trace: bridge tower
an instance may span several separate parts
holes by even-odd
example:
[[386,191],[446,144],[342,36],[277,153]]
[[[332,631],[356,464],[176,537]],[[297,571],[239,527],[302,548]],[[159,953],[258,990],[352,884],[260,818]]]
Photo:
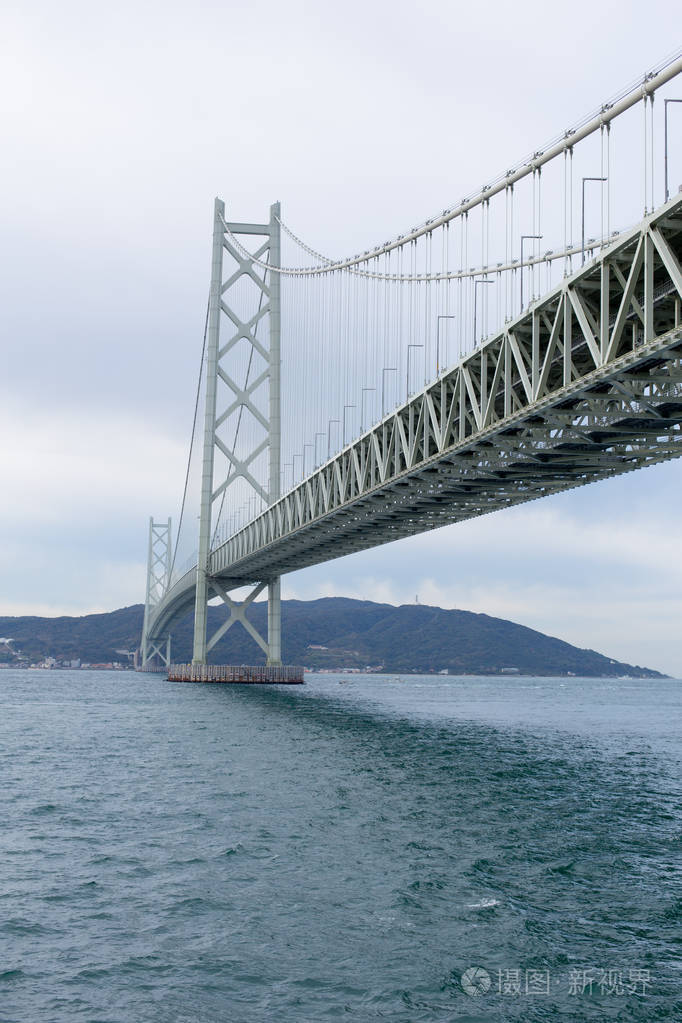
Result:
[[[149,637],[149,624],[152,612],[162,600],[168,588],[170,582],[172,541],[171,520],[155,522],[152,516],[149,523],[147,578],[140,668],[144,671],[162,670],[170,665],[170,634],[166,637],[165,651],[161,641]],[[160,665],[154,658],[160,659]]]
[[[220,581],[211,577],[211,553],[220,514],[227,490],[239,481],[262,507],[272,505],[280,496],[281,405],[280,390],[280,275],[262,269],[262,263],[280,266],[280,205],[272,205],[268,224],[226,223],[224,202],[216,198],[215,205],[206,357],[205,408],[198,558],[196,581],[193,665],[205,665],[208,652],[237,620],[241,623],[266,654],[268,665],[281,665],[281,617],[279,576],[257,581],[242,604],[229,597],[229,582],[223,573]],[[268,597],[268,633],[265,641],[245,616],[248,607],[267,585]],[[207,635],[207,605],[214,596],[219,596],[229,609],[229,616],[210,639]],[[255,359],[258,368],[250,384],[236,379],[230,358],[238,347],[249,367]],[[248,419],[248,428],[242,431],[243,442],[231,446],[224,431],[235,416]],[[266,485],[259,481],[253,465],[267,451],[268,480]],[[252,235],[263,241],[253,252],[248,240]],[[223,264],[226,251],[233,264],[226,272]]]

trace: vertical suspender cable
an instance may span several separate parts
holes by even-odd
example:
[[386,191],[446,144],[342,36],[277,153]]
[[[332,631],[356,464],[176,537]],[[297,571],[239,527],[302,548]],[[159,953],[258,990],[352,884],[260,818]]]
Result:
[[428,384],[429,376],[430,347],[431,287],[430,281],[431,269],[432,243],[432,233],[430,232],[426,235],[425,248],[425,260],[426,264],[425,269],[426,278],[424,288],[424,386]]
[[606,175],[607,179],[606,216],[606,223],[607,239],[609,242],[611,237],[610,218],[611,175],[610,142],[611,122],[606,125]]
[[650,105],[650,159],[651,163],[650,172],[650,208],[652,212],[655,208],[655,186],[654,163],[654,102],[655,94],[652,92],[649,97]]
[[[390,332],[389,308],[389,285],[388,281],[383,281],[382,286],[385,294],[384,307],[384,331],[386,338],[386,347],[390,355],[390,364],[395,365],[397,370],[400,365],[395,348],[395,344]],[[390,273],[390,252],[384,258],[384,273]]]
[[[468,222],[469,216],[468,211],[465,213],[463,226],[464,234],[464,265],[468,268]],[[469,309],[469,305],[467,293],[465,289],[464,296],[465,307],[464,312],[464,319],[468,331]],[[464,353],[464,351],[468,346],[466,332],[463,333],[463,340],[464,350],[460,352],[460,359]],[[470,292],[470,279],[467,277],[467,282]]]
[[511,185],[509,189],[509,255],[508,260],[510,268],[508,276],[509,307],[508,314],[510,321],[515,316],[515,282],[516,274],[514,240],[514,208],[515,186]]
[[[448,275],[444,281],[445,291],[445,304],[446,326],[450,321],[450,297],[451,285],[449,277],[450,270],[449,255],[449,238],[450,226],[449,222],[445,226],[445,273]],[[446,331],[443,361],[444,366],[450,366],[449,349],[449,333]]]
[[[569,157],[569,236],[569,247],[573,248],[573,146],[568,149]],[[569,262],[568,266],[570,274],[572,271],[572,255],[568,256]]]
[[648,183],[648,169],[649,165],[647,157],[646,146],[646,139],[647,135],[646,126],[646,93],[644,93],[644,100],[643,104],[644,116],[644,216],[646,216],[648,212],[648,196],[649,192]]
[[[485,204],[486,208],[486,254],[485,263],[486,267],[490,267],[490,200],[488,199]],[[499,316],[499,286],[500,282],[499,277],[495,287],[497,293],[498,313]],[[489,333],[488,328],[488,309],[486,305],[486,320],[485,318],[486,335]]]
[[604,205],[605,191],[604,187],[605,167],[604,140],[604,125],[602,124],[600,128],[600,174],[601,178],[600,187],[600,195],[601,199],[600,208],[600,212],[601,220],[600,224],[601,236],[601,245],[603,248],[604,242],[604,232],[605,212]]
[[457,290],[458,312],[457,322],[458,326],[457,336],[458,344],[458,354],[461,359],[463,340],[464,318],[463,289],[463,278],[461,275],[464,264],[464,219],[460,217],[460,250],[459,269],[460,275],[457,280]]
[[[538,234],[537,223],[536,178],[537,171],[534,167],[531,177],[532,203],[532,233],[534,236]],[[531,303],[534,298],[534,289],[535,281],[534,264],[531,260],[530,271],[530,297]],[[535,255],[535,247],[538,241],[534,238],[532,239],[532,254]],[[523,264],[520,267],[520,273],[523,279],[524,270]]]
[[[542,168],[539,166],[537,182],[538,200],[537,227],[535,234],[539,235],[534,242],[535,254],[537,259],[539,259],[540,251],[540,244],[543,232],[542,223]],[[533,297],[536,298],[535,283],[535,265],[533,271]],[[541,287],[540,269],[538,266],[538,298]]]
[[568,151],[564,149],[564,165],[563,169],[564,189],[564,276],[568,275],[568,257],[567,253],[568,247]]

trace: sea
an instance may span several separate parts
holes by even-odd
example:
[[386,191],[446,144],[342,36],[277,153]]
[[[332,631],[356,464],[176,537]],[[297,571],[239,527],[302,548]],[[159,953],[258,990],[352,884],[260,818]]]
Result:
[[682,682],[671,680],[310,674],[304,686],[282,687],[170,683],[162,676],[128,672],[0,671],[0,1022],[15,1023],[316,1023],[327,1020],[404,1023],[503,1023],[682,1020]]

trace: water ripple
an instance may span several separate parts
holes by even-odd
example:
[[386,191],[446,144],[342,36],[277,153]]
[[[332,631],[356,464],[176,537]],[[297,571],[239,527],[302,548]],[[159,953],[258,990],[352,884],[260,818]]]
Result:
[[[682,772],[675,723],[682,719],[682,686],[676,682],[562,680],[524,679],[317,677],[299,689],[173,686],[158,678],[90,672],[43,672],[38,687],[22,672],[2,671],[5,736],[2,752],[3,847],[0,1000],[1,1023],[233,1023],[316,1023],[328,1019],[406,1023],[533,1023],[680,1020],[682,956]],[[467,970],[490,981],[481,995],[466,993]]]

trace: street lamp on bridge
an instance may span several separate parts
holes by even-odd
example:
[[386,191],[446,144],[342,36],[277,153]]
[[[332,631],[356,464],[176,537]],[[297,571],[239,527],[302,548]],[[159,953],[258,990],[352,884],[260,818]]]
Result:
[[363,387],[361,390],[362,394],[361,399],[361,432],[364,428],[365,419],[364,412],[364,398],[366,392],[376,392],[376,388],[372,387]]
[[324,440],[325,435],[324,432],[317,432],[315,435],[315,460],[316,464],[319,464],[318,460],[317,449],[317,438],[320,437]]
[[337,425],[341,422],[337,419],[330,419],[328,422],[327,438],[328,442],[328,458],[332,457],[331,456],[331,424],[336,423]]
[[303,448],[303,476],[307,475],[306,474],[305,467],[305,452],[306,448],[310,448],[313,452],[313,460],[314,458],[314,445],[311,443],[304,443]]
[[384,367],[382,370],[382,418],[385,414],[385,374],[388,372],[397,372],[397,367]]
[[[582,213],[581,217],[582,229],[582,241],[581,248],[582,256],[581,265],[584,265],[585,261],[585,186],[586,182],[603,182],[607,181],[607,177],[599,177],[590,176],[582,178]],[[603,219],[602,221],[602,230],[603,228]]]
[[521,246],[520,269],[520,312],[523,312],[524,307],[523,298],[523,277],[524,265],[523,246],[524,240],[538,240],[544,237],[540,234],[521,235]]
[[477,333],[477,286],[481,284],[495,284],[493,278],[483,277],[477,280],[474,280],[474,321],[473,325],[474,345],[478,344]]
[[351,409],[355,409],[358,407],[354,404],[348,404],[343,406],[343,429],[342,446],[345,446],[346,442],[346,410]]
[[409,382],[410,360],[410,349],[420,349],[424,347],[423,345],[419,344],[408,344],[407,349],[407,357],[406,380],[406,400],[408,400],[410,392],[409,389]]
[[440,321],[445,319],[452,320],[456,318],[454,314],[441,314],[437,316],[436,359],[436,372],[438,377],[440,367]]

